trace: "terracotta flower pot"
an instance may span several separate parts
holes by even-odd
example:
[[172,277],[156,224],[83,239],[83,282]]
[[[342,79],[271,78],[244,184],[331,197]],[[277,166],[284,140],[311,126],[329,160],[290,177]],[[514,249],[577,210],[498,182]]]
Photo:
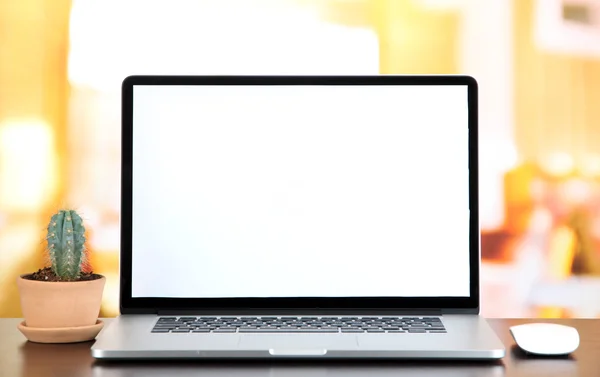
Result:
[[71,282],[48,282],[24,279],[22,274],[17,280],[22,310],[26,326],[30,328],[72,328],[90,326],[97,324],[106,277],[102,276],[100,279]]

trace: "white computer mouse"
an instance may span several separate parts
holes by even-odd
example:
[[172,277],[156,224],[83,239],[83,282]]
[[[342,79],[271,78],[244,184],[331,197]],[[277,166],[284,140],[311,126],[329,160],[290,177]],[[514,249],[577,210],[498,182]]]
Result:
[[571,353],[577,349],[579,345],[579,336],[578,332],[575,328],[563,325],[548,323],[531,323],[510,327],[510,332],[519,348],[528,353],[536,355],[551,356],[566,355]]

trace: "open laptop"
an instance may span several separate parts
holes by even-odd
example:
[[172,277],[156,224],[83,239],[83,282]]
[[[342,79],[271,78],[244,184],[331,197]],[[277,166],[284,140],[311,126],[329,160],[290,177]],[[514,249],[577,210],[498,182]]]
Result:
[[121,315],[102,331],[91,350],[95,358],[421,358],[496,359],[504,357],[506,349],[480,313],[477,133],[477,83],[467,76],[386,76],[284,77],[228,76],[223,77],[134,76],[124,79],[122,90]]

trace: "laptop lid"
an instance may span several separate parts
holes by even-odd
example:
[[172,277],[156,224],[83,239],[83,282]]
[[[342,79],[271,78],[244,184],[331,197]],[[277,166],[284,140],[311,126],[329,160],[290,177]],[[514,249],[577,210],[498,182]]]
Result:
[[468,76],[269,76],[130,76],[122,82],[121,312],[125,314],[179,311],[248,311],[335,312],[438,311],[445,313],[479,313],[479,255],[477,125],[477,83]]

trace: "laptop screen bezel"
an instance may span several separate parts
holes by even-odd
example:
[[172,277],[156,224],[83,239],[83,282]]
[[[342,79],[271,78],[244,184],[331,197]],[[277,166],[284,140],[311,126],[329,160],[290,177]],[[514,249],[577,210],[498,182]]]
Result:
[[[452,313],[478,314],[480,305],[479,273],[480,269],[480,237],[478,201],[478,89],[476,80],[470,76],[458,75],[381,75],[377,76],[129,76],[122,83],[122,94],[121,218],[120,223],[120,314],[152,314],[160,312],[213,312],[226,311],[263,312],[290,311],[304,312],[353,311],[375,312],[431,310]],[[469,187],[470,226],[469,231],[470,295],[466,297],[336,297],[262,298],[176,298],[154,297],[132,297],[132,199],[133,105],[133,87],[143,85],[347,85],[459,85],[468,87]]]

